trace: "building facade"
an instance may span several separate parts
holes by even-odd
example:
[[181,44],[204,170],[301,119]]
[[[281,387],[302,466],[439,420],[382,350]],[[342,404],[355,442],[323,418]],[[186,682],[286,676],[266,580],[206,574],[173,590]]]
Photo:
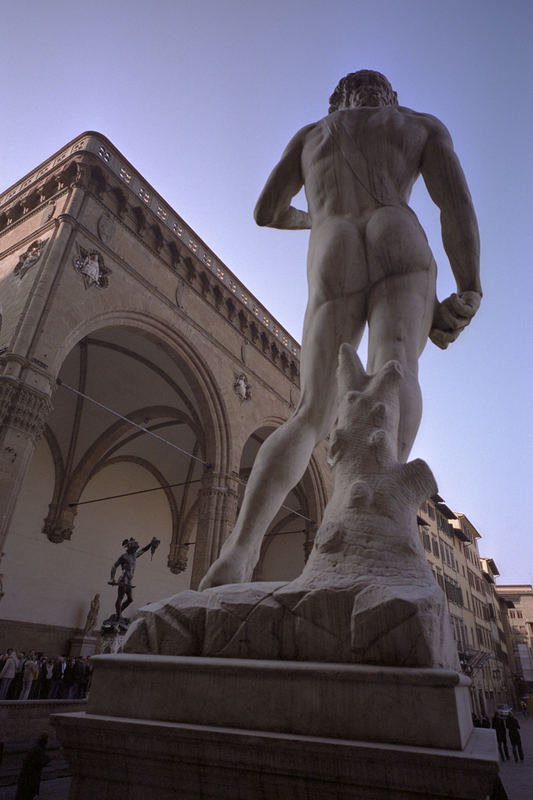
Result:
[[513,678],[516,695],[520,698],[526,695],[533,695],[533,586],[527,585],[500,585],[496,587],[496,592],[502,603],[506,606],[509,620],[511,645],[514,658]]
[[496,592],[495,579],[499,573],[493,560],[480,558],[478,549],[479,533],[465,515],[452,512],[440,496],[436,495],[419,509],[419,532],[426,556],[436,580],[446,594],[448,607],[462,669],[472,680],[471,692],[473,709],[476,714],[491,716],[498,704],[507,702],[518,705],[513,691],[513,658],[509,651],[506,611]]
[[[133,536],[142,546],[154,536],[162,542],[152,558],[146,554],[137,564],[134,612],[139,605],[197,585],[233,525],[247,476],[260,443],[291,414],[299,395],[299,345],[109,141],[97,133],[82,134],[0,196],[0,541],[2,584],[0,610],[0,647],[35,648],[50,653],[68,652],[69,639],[83,629],[92,597],[100,593],[98,624],[113,611],[116,589],[108,584],[111,566],[122,553],[122,540]],[[300,484],[290,494],[267,534],[257,575],[267,578],[291,578],[301,570],[327,500],[332,478],[325,459],[325,445],[319,445]]]

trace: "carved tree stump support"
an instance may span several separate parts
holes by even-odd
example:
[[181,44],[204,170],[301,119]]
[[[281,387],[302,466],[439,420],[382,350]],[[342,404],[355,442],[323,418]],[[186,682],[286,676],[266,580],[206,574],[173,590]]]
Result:
[[338,376],[340,403],[338,422],[330,444],[330,454],[335,470],[335,487],[302,575],[289,583],[230,584],[200,592],[185,592],[140,610],[141,616],[131,627],[123,649],[129,652],[333,662],[370,663],[390,666],[459,668],[445,598],[427,563],[418,532],[417,511],[420,503],[438,491],[435,479],[425,461],[398,462],[399,389],[403,374],[398,362],[390,361],[375,375],[367,376],[353,348],[345,344],[340,348]]

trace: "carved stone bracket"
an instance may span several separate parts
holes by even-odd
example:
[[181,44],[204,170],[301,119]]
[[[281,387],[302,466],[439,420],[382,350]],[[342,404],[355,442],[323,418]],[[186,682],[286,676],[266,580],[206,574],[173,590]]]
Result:
[[74,521],[77,512],[75,508],[64,508],[50,504],[48,514],[44,521],[42,531],[52,543],[60,543],[66,540],[70,540],[74,529]]
[[173,574],[179,574],[183,572],[187,569],[189,553],[189,545],[181,544],[173,545],[172,544],[168,559],[168,567]]

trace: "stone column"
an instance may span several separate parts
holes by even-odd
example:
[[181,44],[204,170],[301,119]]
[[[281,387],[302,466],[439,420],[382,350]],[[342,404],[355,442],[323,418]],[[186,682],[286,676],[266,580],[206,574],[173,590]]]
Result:
[[51,402],[49,396],[18,381],[3,377],[0,382],[0,553],[3,552],[3,547],[18,496],[37,441],[40,437],[51,408]]
[[223,543],[230,533],[235,523],[237,509],[239,481],[236,474],[222,474],[207,467],[202,480],[202,484],[199,494],[199,508],[195,550],[191,581],[191,588],[196,589],[200,581],[211,564],[218,556]]

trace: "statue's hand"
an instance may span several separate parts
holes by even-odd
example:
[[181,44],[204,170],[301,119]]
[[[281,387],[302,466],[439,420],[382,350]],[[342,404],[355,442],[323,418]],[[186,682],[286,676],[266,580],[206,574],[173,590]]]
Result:
[[112,580],[110,580],[109,582],[108,580],[108,585],[109,585],[113,586],[118,585],[116,581]]
[[446,349],[449,344],[456,340],[461,332],[470,322],[480,305],[481,295],[474,291],[466,291],[458,294],[454,293],[438,304],[434,315],[432,328],[428,336],[434,344],[442,349]]

